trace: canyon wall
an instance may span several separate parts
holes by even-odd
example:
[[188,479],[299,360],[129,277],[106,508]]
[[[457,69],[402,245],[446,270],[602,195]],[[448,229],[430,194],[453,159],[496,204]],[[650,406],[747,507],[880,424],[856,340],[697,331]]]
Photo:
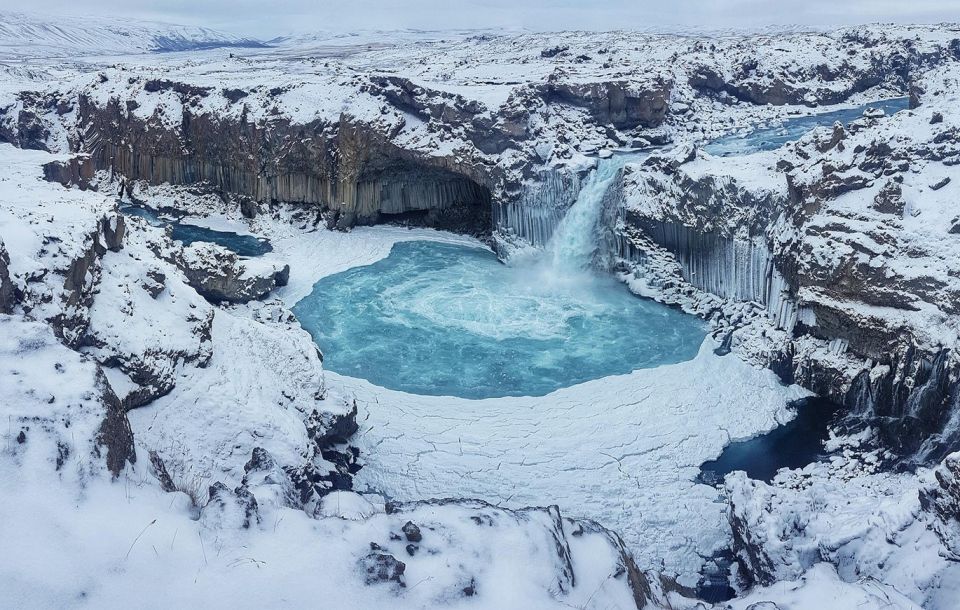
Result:
[[[948,118],[934,94],[916,109],[890,117],[866,116],[845,128],[823,129],[778,151],[727,159],[684,150],[656,157],[623,173],[612,210],[617,228],[608,246],[608,264],[656,287],[675,289],[680,278],[690,302],[699,290],[730,300],[755,302],[767,314],[763,320],[741,320],[726,326],[736,350],[778,372],[785,382],[795,382],[847,406],[850,413],[878,424],[887,442],[911,461],[937,460],[960,443],[960,359],[957,355],[960,306],[956,196],[954,186],[960,141],[954,120]],[[935,90],[945,85],[932,76],[926,87]],[[722,302],[715,313],[723,318]]]
[[[222,86],[188,64],[166,70],[164,79],[137,67],[115,66],[90,76],[90,81],[57,93],[20,93],[13,104],[0,108],[0,139],[25,147],[70,149],[81,156],[46,168],[47,179],[84,185],[101,169],[121,180],[201,186],[239,203],[247,216],[276,200],[313,206],[336,228],[398,220],[480,235],[491,234],[502,257],[516,248],[545,245],[574,199],[597,151],[624,146],[646,146],[707,136],[715,122],[727,127],[771,114],[767,104],[831,104],[876,86],[899,91],[911,84],[915,99],[937,100],[937,83],[920,77],[937,64],[952,65],[960,52],[960,42],[922,31],[864,28],[824,35],[803,34],[781,38],[741,37],[720,43],[678,38],[609,41],[615,48],[549,48],[531,58],[522,41],[505,38],[489,42],[518,65],[530,65],[532,75],[494,86],[475,75],[469,85],[449,86],[446,72],[428,86],[399,71],[346,76],[338,65],[309,77],[281,74],[268,62],[262,70],[246,59],[235,68],[244,77]],[[641,275],[651,282],[731,300],[757,303],[767,314],[774,339],[754,340],[755,326],[736,330],[747,356],[824,395],[895,424],[892,435],[906,452],[918,451],[931,435],[953,435],[954,329],[945,319],[956,312],[955,271],[930,242],[918,243],[893,221],[916,219],[913,191],[933,189],[911,177],[932,162],[947,168],[955,133],[941,126],[910,143],[884,144],[910,134],[882,132],[875,119],[865,119],[853,144],[842,129],[745,163],[704,160],[689,144],[624,170],[618,185],[605,199],[599,241],[600,264]],[[869,194],[870,213],[842,209],[833,203],[850,193]],[[641,49],[676,48],[669,61],[653,65],[630,54]],[[956,187],[956,182],[937,188],[940,198]],[[928,274],[909,261],[932,266]],[[910,269],[890,271],[903,260]],[[875,212],[888,221],[871,224]]]
[[468,164],[460,165],[450,158],[422,156],[397,147],[377,131],[344,115],[338,123],[314,122],[302,126],[280,120],[267,125],[243,120],[224,119],[210,114],[194,114],[184,106],[181,124],[170,129],[159,128],[152,118],[144,120],[123,110],[116,99],[101,107],[81,95],[78,110],[82,133],[76,147],[89,155],[89,162],[97,169],[108,169],[130,180],[144,179],[152,184],[206,185],[224,194],[248,198],[261,203],[277,201],[315,205],[336,215],[334,221],[340,227],[380,222],[393,217],[421,215],[428,224],[472,233],[489,225],[491,174]]

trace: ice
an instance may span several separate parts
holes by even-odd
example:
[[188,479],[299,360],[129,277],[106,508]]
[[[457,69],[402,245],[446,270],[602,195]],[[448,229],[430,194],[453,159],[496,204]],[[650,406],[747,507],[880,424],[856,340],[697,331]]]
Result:
[[[701,462],[717,457],[728,442],[765,432],[792,418],[786,404],[807,394],[799,388],[783,386],[773,373],[749,365],[733,357],[718,357],[711,352],[715,344],[707,340],[693,360],[591,381],[536,397],[506,397],[477,400],[440,396],[418,395],[378,387],[365,380],[327,370],[327,383],[357,398],[362,426],[357,436],[365,467],[358,473],[357,486],[399,500],[446,495],[454,485],[463,496],[480,498],[509,507],[534,504],[547,493],[565,512],[596,519],[620,532],[643,567],[665,564],[668,573],[681,574],[692,587],[704,558],[729,543],[725,509],[714,488],[695,483]],[[477,242],[433,231],[359,228],[349,233],[298,230],[283,222],[258,217],[256,224],[285,259],[302,261],[292,267],[291,284],[279,292],[289,304],[307,295],[316,279],[386,259],[396,243],[422,239],[477,247]],[[330,353],[327,364],[336,368]]]
[[702,560],[729,544],[726,508],[715,488],[695,482],[701,463],[719,455],[725,444],[770,430],[791,417],[786,403],[805,394],[800,388],[783,386],[771,372],[752,367],[735,358],[713,355],[714,342],[707,341],[694,360],[591,381],[540,397],[510,397],[480,400],[415,395],[379,388],[367,382],[327,371],[329,382],[357,397],[362,425],[357,437],[365,465],[356,478],[357,487],[400,500],[441,495],[454,485],[464,496],[477,497],[508,507],[522,507],[547,494],[566,512],[599,521],[619,531],[642,567],[651,568],[663,562],[667,573],[680,575],[688,585],[696,584]]
[[187,245],[197,242],[206,242],[215,243],[225,247],[241,256],[259,256],[270,252],[272,248],[269,241],[249,234],[217,229],[194,222],[183,222],[165,217],[157,211],[145,206],[126,204],[119,209],[126,214],[137,217],[143,218],[153,226],[165,227],[170,225],[172,238]]

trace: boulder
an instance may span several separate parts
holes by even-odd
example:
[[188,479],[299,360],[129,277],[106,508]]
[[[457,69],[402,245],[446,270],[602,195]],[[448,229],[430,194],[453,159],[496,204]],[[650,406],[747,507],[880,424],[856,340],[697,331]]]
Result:
[[15,298],[13,286],[9,273],[9,256],[2,241],[0,241],[0,313],[12,313]]
[[215,482],[209,489],[209,498],[201,513],[201,520],[206,525],[218,529],[228,528],[233,529],[248,529],[251,525],[259,523],[260,519],[257,500],[247,488],[241,485],[237,487],[232,491],[221,482]]
[[189,285],[210,302],[224,302],[241,303],[264,298],[276,287],[286,285],[289,278],[289,265],[254,259],[241,259],[238,255],[223,247],[215,244],[198,242],[184,248],[179,265],[186,277]]
[[920,499],[921,507],[932,514],[934,518],[933,529],[946,547],[953,555],[954,560],[960,560],[960,451],[947,456],[934,472],[935,481],[925,489],[921,490]]

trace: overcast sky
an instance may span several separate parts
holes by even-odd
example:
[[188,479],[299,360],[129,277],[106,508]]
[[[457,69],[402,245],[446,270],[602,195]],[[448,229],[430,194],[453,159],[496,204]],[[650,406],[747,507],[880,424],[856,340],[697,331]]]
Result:
[[752,27],[771,24],[833,25],[887,21],[918,23],[960,20],[960,0],[558,0],[0,0],[0,8],[66,15],[102,14],[208,26],[239,34],[267,38],[286,33],[316,30],[336,30],[421,28],[426,29],[498,27],[520,27],[541,30],[576,29],[624,29],[676,25],[712,27]]

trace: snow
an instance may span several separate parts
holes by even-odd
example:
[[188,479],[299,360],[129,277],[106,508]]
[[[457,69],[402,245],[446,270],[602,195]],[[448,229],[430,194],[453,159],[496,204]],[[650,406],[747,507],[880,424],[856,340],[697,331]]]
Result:
[[202,27],[139,21],[126,18],[84,17],[72,15],[68,18],[30,13],[21,13],[5,10],[0,13],[0,56],[9,59],[63,57],[70,58],[79,55],[100,55],[175,51],[223,46],[261,46],[257,42]]
[[[554,509],[511,511],[474,501],[440,502],[387,507],[376,497],[340,492],[326,496],[317,519],[296,506],[285,470],[310,463],[321,472],[326,463],[309,438],[304,420],[342,415],[352,406],[325,385],[316,347],[279,301],[216,309],[200,299],[169,261],[178,247],[159,230],[130,218],[122,249],[94,255],[84,289],[90,292],[89,328],[96,345],[84,353],[66,348],[43,320],[29,320],[23,311],[0,317],[0,414],[7,423],[0,433],[0,537],[14,551],[0,557],[0,583],[6,602],[16,606],[62,607],[83,604],[106,608],[127,606],[133,598],[144,608],[177,606],[258,607],[275,604],[413,608],[429,606],[499,608],[632,608],[635,601],[618,538],[592,524],[566,520]],[[107,197],[38,181],[40,165],[52,155],[0,147],[7,188],[0,188],[0,235],[12,254],[11,272],[18,286],[39,269],[47,272],[43,282],[32,282],[28,300],[49,305],[33,312],[51,316],[64,305],[49,296],[65,289],[58,275],[72,258],[57,267],[48,261],[82,255],[91,231],[96,233],[104,214],[116,214],[116,204]],[[108,383],[124,396],[141,387],[113,365],[118,356],[121,362],[157,366],[174,377],[175,385],[165,396],[129,413],[138,458],[115,478],[108,474],[93,440],[107,410]],[[374,545],[405,563],[404,586],[364,583],[364,564]],[[213,315],[205,362],[189,362],[175,355],[196,351],[197,334],[186,321]],[[245,466],[255,447],[267,449],[273,467],[264,474]],[[179,492],[163,493],[151,452],[157,452]],[[423,539],[410,548],[401,533],[407,520],[419,525]],[[248,482],[260,501],[251,513],[238,502]],[[207,505],[207,485],[229,483]],[[163,271],[163,282],[150,278],[149,271]]]
[[[827,563],[819,563],[798,579],[779,583],[752,591],[748,595],[731,601],[726,607],[732,610],[769,610],[779,609],[854,608],[861,610],[920,610],[921,607],[899,592],[893,587],[869,578],[860,578],[854,583],[845,581],[839,577],[834,567]],[[777,605],[764,607],[764,602]]]
[[[256,446],[264,448],[282,465],[298,465],[309,454],[311,443],[303,423],[313,409],[335,414],[346,414],[351,406],[335,394],[326,397],[320,363],[310,337],[277,306],[269,304],[252,306],[256,321],[239,312],[217,310],[213,325],[212,343],[213,359],[203,368],[189,367],[182,371],[172,392],[145,407],[131,411],[129,415],[137,442],[147,450],[155,450],[163,457],[177,459],[191,465],[195,472],[210,482],[220,480],[232,488],[242,480],[244,464]],[[279,319],[270,322],[271,313]]]
[[[565,511],[608,524],[622,534],[643,568],[653,568],[662,560],[667,573],[681,575],[688,585],[695,583],[702,559],[723,547],[728,542],[724,507],[711,487],[694,483],[700,462],[716,457],[728,442],[761,433],[790,418],[785,403],[804,394],[799,389],[782,387],[769,372],[758,370],[732,358],[724,360],[713,355],[708,343],[694,361],[586,383],[539,398],[495,399],[476,401],[404,395],[328,372],[329,379],[358,399],[363,424],[358,441],[366,464],[357,477],[357,485],[400,500],[441,495],[451,488],[508,507],[526,506],[547,495]],[[662,502],[667,497],[674,499],[668,509]]]
[[[114,483],[94,478],[80,488],[36,469],[18,468],[6,458],[0,468],[0,536],[14,553],[0,559],[0,581],[4,586],[5,603],[15,606],[124,608],[134,599],[141,608],[160,608],[194,606],[252,608],[276,605],[413,609],[439,605],[454,608],[630,608],[632,601],[623,576],[614,577],[618,565],[602,535],[587,533],[570,547],[579,584],[567,593],[557,592],[556,551],[547,520],[536,513],[515,517],[493,508],[477,510],[458,506],[423,506],[395,515],[377,514],[358,522],[336,518],[311,519],[301,511],[282,508],[262,513],[260,523],[247,530],[210,529],[192,518],[192,510],[183,494],[163,494],[144,475]],[[384,585],[365,586],[356,564],[375,541],[407,564],[404,589]],[[404,549],[407,541],[394,542],[389,539],[408,519],[419,523],[424,534],[420,552],[411,558]],[[481,514],[495,519],[491,526],[478,526],[471,518]],[[475,581],[476,597],[465,597],[460,589]],[[43,528],[21,527],[23,523],[44,523]]]
[[[792,418],[785,404],[807,394],[797,387],[784,387],[771,372],[755,368],[737,359],[716,357],[708,340],[693,361],[590,382],[541,397],[479,400],[409,395],[327,371],[328,384],[358,401],[362,426],[357,439],[365,466],[356,477],[358,486],[399,501],[448,495],[451,489],[507,507],[523,507],[551,498],[564,512],[600,521],[620,532],[644,569],[664,561],[668,573],[682,574],[691,585],[702,560],[728,542],[724,507],[713,488],[693,482],[701,462],[715,458],[728,442],[762,433]],[[292,262],[290,284],[277,293],[290,306],[308,293],[316,279],[384,258],[397,240],[438,239],[465,244],[473,241],[433,231],[379,227],[340,232],[299,230],[288,221],[259,217],[252,224],[272,241],[274,254]],[[676,504],[664,512],[663,497],[677,498]]]
[[[725,483],[733,505],[733,513],[749,530],[752,543],[770,560],[778,581],[795,580],[821,562],[832,562],[843,581],[880,583],[925,608],[952,608],[957,598],[960,569],[932,530],[932,515],[920,509],[918,492],[932,481],[930,470],[923,468],[917,474],[884,472],[877,467],[884,456],[861,449],[862,438],[851,437],[831,440],[836,453],[827,463],[816,463],[796,471],[782,471],[771,484],[750,480],[742,473],[729,474]],[[753,593],[746,599],[758,599]]]

